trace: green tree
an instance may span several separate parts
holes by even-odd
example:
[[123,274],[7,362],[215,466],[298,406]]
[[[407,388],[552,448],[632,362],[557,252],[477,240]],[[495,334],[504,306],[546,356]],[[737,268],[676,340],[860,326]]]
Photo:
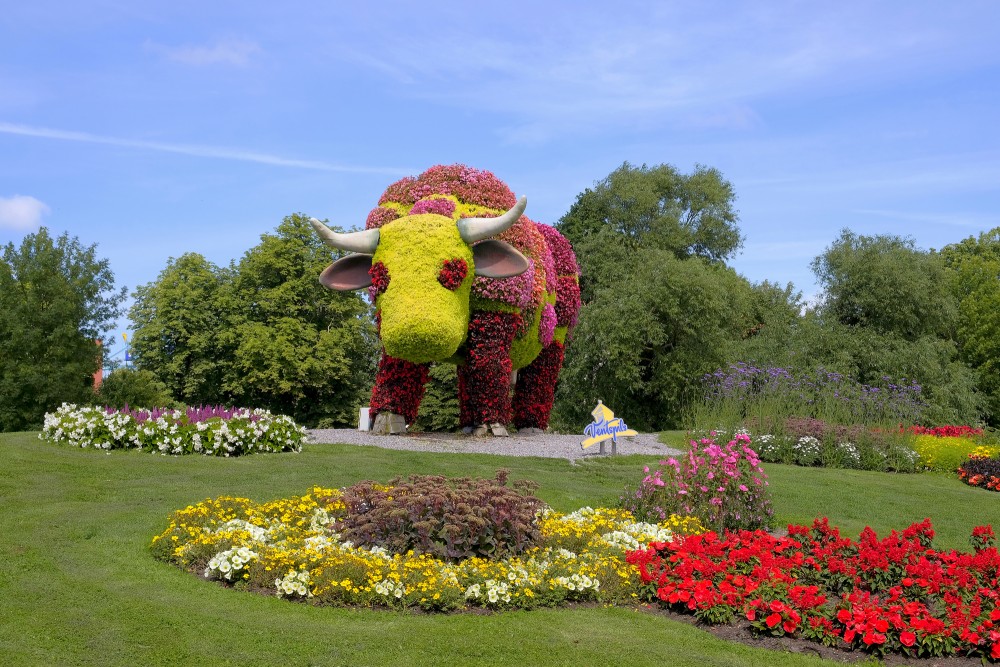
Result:
[[698,165],[691,174],[682,174],[668,164],[635,167],[626,162],[593,187],[582,192],[557,226],[576,249],[582,272],[581,289],[584,302],[589,301],[600,286],[608,284],[607,269],[627,259],[629,255],[642,248],[657,248],[668,252],[678,259],[700,257],[713,262],[722,262],[732,257],[742,246],[732,185],[715,169]]
[[368,307],[358,293],[334,293],[320,286],[317,276],[330,261],[330,252],[316,236],[305,216],[286,216],[274,234],[263,234],[260,243],[227,268],[220,269],[195,253],[170,261],[156,281],[137,290],[131,314],[135,328],[133,346],[137,367],[151,371],[164,381],[174,398],[187,403],[223,403],[265,408],[288,415],[307,425],[344,425],[356,423],[357,407],[363,404],[373,376],[377,345]]
[[239,404],[258,406],[291,415],[304,424],[329,426],[356,424],[358,406],[367,404],[367,393],[373,379],[378,347],[368,305],[358,293],[331,292],[318,283],[319,274],[331,260],[331,250],[319,240],[305,216],[295,214],[284,219],[274,234],[262,235],[260,244],[249,250],[232,269],[235,280],[225,286],[226,301],[233,304],[227,325],[218,337],[227,362],[223,388]]
[[988,421],[994,426],[1000,425],[1000,227],[945,247],[940,252],[949,273],[947,283],[958,303],[957,341],[961,359],[978,373],[978,385],[984,396]]
[[172,407],[174,403],[166,387],[151,371],[131,368],[118,368],[105,376],[101,385],[95,396],[96,405],[122,408],[126,406],[137,408]]
[[93,393],[93,376],[99,365],[100,352],[97,343],[121,313],[121,304],[125,297],[125,288],[115,291],[113,274],[106,260],[97,258],[96,245],[86,247],[64,233],[54,240],[44,226],[36,233],[27,235],[18,248],[12,242],[4,247],[0,267],[0,431],[40,428],[45,413],[65,402],[88,402]]
[[455,431],[459,425],[460,410],[458,396],[458,384],[457,371],[454,364],[444,363],[432,364],[429,373],[429,380],[425,388],[425,393],[420,405],[417,420],[414,426],[414,430],[437,431]]
[[723,365],[730,357],[732,347],[748,329],[749,284],[729,268],[697,258],[680,259],[664,249],[637,250],[631,263],[620,265],[618,279],[608,286],[597,289],[593,299],[582,307],[579,324],[569,345],[557,393],[558,414],[564,428],[578,430],[590,420],[589,414],[599,398],[635,429],[652,430],[682,427],[688,405],[696,396],[701,376]]
[[917,249],[912,239],[889,235],[863,236],[844,229],[838,239],[813,261],[812,268],[824,292],[821,307],[825,315],[846,325],[873,328],[884,333],[892,333],[913,341],[922,336],[953,337],[957,315],[956,303],[945,282],[945,265],[938,254]]
[[187,253],[176,259],[171,258],[154,282],[138,287],[133,295],[134,302],[129,312],[134,330],[130,347],[136,368],[150,371],[162,381],[175,399],[187,404],[215,404],[228,402],[230,396],[223,391],[223,377],[227,363],[218,339],[235,304],[224,299],[224,286],[233,280],[231,273],[216,266],[197,253]]
[[636,428],[647,429],[679,426],[701,376],[726,360],[733,344],[760,324],[754,321],[752,287],[724,264],[742,245],[732,187],[716,169],[699,166],[690,174],[682,174],[669,165],[635,167],[626,163],[582,193],[556,226],[573,244],[581,269],[581,295],[584,303],[579,324],[570,341],[556,399],[556,413],[562,427],[577,430],[589,421],[589,412],[600,398]]

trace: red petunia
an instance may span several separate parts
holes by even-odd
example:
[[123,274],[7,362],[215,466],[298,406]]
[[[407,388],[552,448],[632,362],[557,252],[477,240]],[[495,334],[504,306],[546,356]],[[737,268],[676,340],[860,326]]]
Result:
[[916,640],[916,635],[909,631],[904,631],[900,633],[900,641],[904,646],[911,647],[913,646]]
[[769,628],[773,628],[781,622],[782,618],[779,613],[773,613],[765,619],[765,623]]

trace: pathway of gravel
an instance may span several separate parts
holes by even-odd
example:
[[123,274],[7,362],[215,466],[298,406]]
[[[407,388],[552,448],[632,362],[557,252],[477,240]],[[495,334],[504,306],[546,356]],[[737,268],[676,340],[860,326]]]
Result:
[[[582,436],[547,434],[524,436],[513,435],[505,438],[483,437],[478,438],[461,434],[437,433],[419,433],[391,436],[376,436],[369,432],[347,429],[319,429],[309,431],[310,443],[339,443],[382,447],[390,449],[454,453],[482,453],[512,456],[534,456],[575,460],[600,457],[598,444],[583,450],[581,446]],[[645,454],[660,456],[675,456],[682,453],[659,442],[656,434],[641,434],[632,438],[620,440],[617,445],[618,455]],[[606,452],[610,455],[611,445],[610,441],[605,445]]]

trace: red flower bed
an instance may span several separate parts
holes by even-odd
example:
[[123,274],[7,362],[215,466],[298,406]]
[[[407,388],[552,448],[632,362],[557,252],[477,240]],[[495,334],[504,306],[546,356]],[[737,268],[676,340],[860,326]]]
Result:
[[939,437],[972,437],[983,434],[983,430],[968,426],[962,425],[943,425],[945,426],[932,427],[912,426],[908,429],[916,435],[931,435]]
[[824,519],[814,521],[812,528],[790,525],[788,537],[775,537],[763,531],[713,532],[684,537],[628,553],[627,560],[639,569],[646,597],[675,610],[691,613],[706,623],[725,623],[744,616],[758,634],[797,636],[830,645],[862,650],[881,655],[892,651],[914,657],[957,655],[1000,661],[1000,555],[992,544],[992,527],[977,527],[973,533],[974,553],[936,551],[930,546],[934,534],[929,519],[880,540],[870,528],[865,528],[857,542],[844,538]]

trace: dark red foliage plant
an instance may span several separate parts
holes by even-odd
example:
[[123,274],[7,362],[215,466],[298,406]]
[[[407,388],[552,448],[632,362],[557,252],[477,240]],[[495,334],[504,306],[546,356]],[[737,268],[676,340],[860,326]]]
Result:
[[346,507],[346,516],[335,525],[345,540],[369,546],[380,546],[393,553],[405,553],[411,550],[454,562],[473,557],[499,559],[520,554],[538,542],[540,535],[534,518],[545,504],[531,493],[538,485],[527,480],[520,480],[508,486],[508,470],[498,470],[494,480],[412,475],[406,481],[396,478],[385,485],[364,481],[344,489],[342,499]]

